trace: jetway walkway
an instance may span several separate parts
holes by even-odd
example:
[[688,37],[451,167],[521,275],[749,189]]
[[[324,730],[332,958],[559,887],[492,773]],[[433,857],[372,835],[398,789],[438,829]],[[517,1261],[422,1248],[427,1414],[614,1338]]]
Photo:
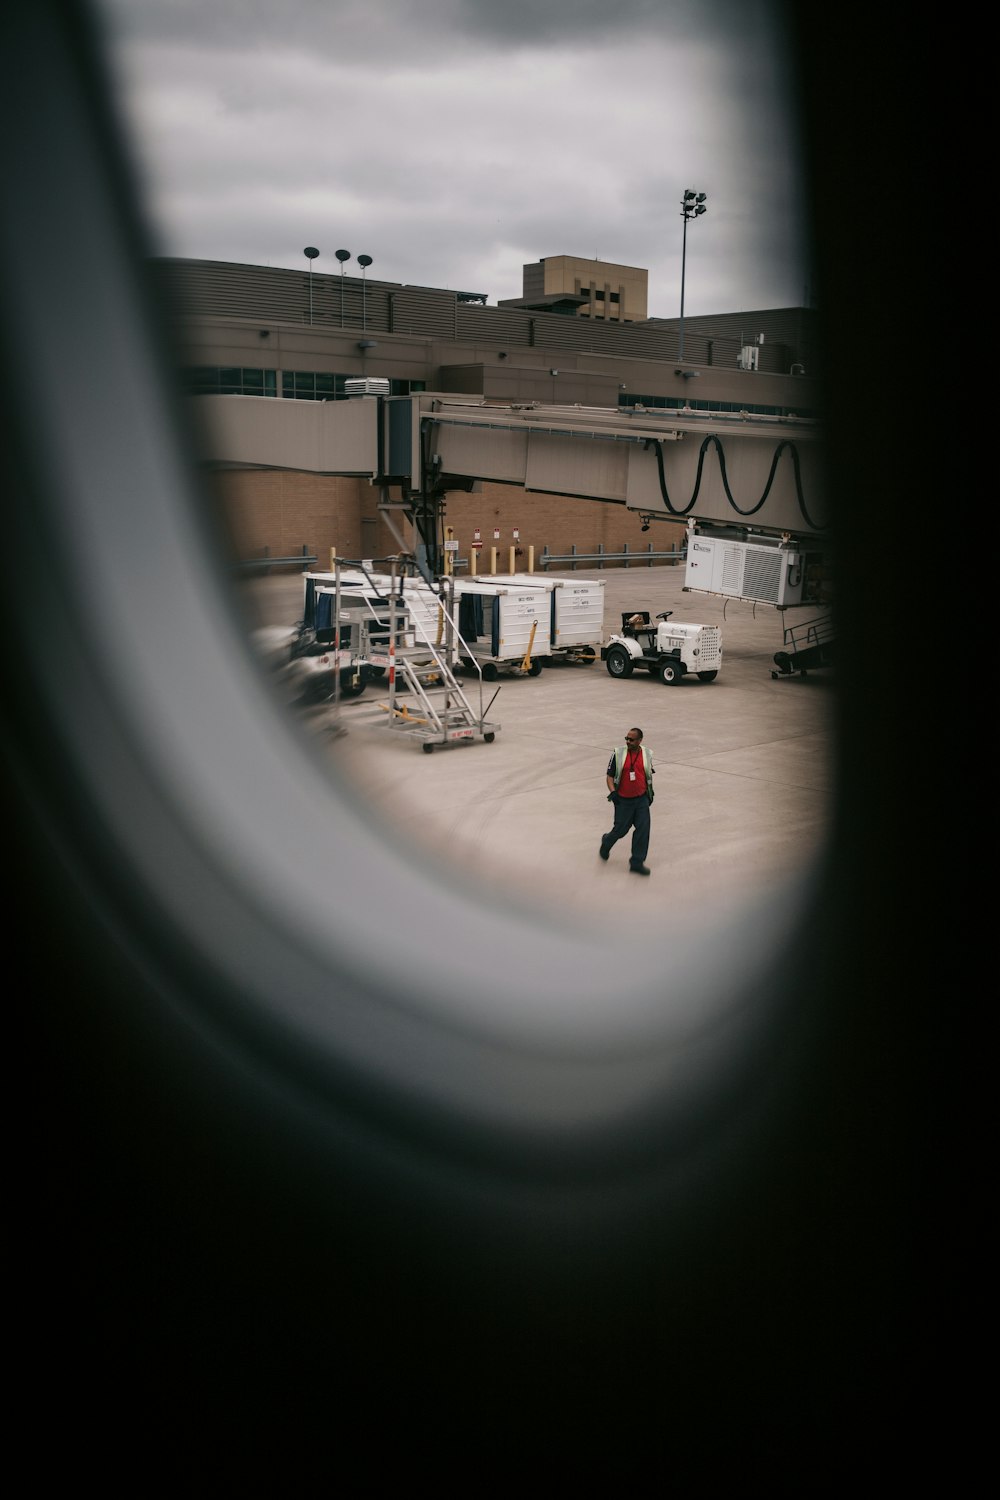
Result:
[[621,504],[650,517],[684,520],[691,516],[725,525],[751,521],[774,532],[820,534],[826,522],[820,467],[820,431],[817,422],[734,413],[527,405],[502,407],[455,397],[423,395],[410,415],[420,422],[419,463],[415,464],[417,434],[411,430],[395,448],[390,444],[388,466],[418,474],[421,481],[459,490],[470,478],[522,485],[527,490]]
[[441,506],[448,491],[470,490],[482,480],[515,485],[527,491],[619,504],[650,519],[689,520],[780,535],[821,539],[829,522],[821,472],[821,429],[817,421],[740,413],[491,403],[482,398],[423,392],[412,396],[359,395],[330,403],[238,396],[197,397],[205,461],[230,466],[281,468],[364,477],[381,490],[380,508],[393,526],[392,512],[403,512],[419,535],[430,575],[442,574]]

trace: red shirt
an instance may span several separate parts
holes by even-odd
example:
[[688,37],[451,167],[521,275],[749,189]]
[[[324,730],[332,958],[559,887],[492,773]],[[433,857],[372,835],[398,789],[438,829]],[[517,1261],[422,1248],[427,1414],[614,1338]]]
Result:
[[[641,745],[634,750],[626,749],[621,778],[616,789],[617,794],[625,798],[638,797],[647,793],[647,785],[642,750]],[[614,778],[616,761],[613,755],[609,768],[608,774]],[[633,781],[630,773],[635,772]]]

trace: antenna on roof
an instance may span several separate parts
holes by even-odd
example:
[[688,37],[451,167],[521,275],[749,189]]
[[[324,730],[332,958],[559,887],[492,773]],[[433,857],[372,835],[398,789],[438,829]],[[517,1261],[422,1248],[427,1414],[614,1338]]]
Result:
[[312,276],[312,262],[320,253],[316,247],[308,246],[304,248],[303,252],[309,263],[309,277],[308,281],[309,293],[309,321],[311,326],[313,319]]
[[351,253],[346,249],[338,249],[335,253],[336,258],[340,263],[341,297],[341,326],[344,327],[344,265],[351,257]]
[[362,269],[362,321],[363,331],[366,327],[366,273],[367,269],[372,263],[372,257],[366,254],[362,254],[357,257],[358,262]]

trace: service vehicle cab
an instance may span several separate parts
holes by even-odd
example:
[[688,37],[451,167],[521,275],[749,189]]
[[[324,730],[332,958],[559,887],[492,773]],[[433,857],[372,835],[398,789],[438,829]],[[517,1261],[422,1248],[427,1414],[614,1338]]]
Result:
[[668,685],[676,685],[686,675],[694,675],[703,683],[713,682],[718,674],[722,656],[720,627],[691,623],[673,622],[671,610],[656,615],[656,622],[652,623],[648,612],[622,614],[622,633],[612,635],[600,653],[609,674],[617,678],[628,678],[636,666],[642,667]]

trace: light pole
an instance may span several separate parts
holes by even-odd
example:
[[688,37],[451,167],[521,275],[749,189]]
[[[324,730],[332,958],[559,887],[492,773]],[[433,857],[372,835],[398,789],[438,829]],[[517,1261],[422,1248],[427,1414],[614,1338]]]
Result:
[[336,258],[340,262],[341,278],[341,326],[344,327],[344,263],[351,258],[351,252],[345,249],[338,249],[335,253]]
[[303,252],[309,263],[309,322],[311,326],[313,322],[312,270],[312,263],[319,256],[320,252],[316,247],[310,246],[306,246]]
[[686,235],[688,222],[706,212],[706,196],[704,192],[698,193],[689,189],[684,191],[681,203],[682,217],[684,223],[682,249],[682,270],[680,312],[679,346],[678,359],[683,361],[684,351],[684,304],[686,261]]
[[362,254],[357,257],[358,262],[362,269],[362,300],[363,322],[363,332],[366,327],[366,279],[365,274],[368,266],[372,265],[372,257],[366,254]]

